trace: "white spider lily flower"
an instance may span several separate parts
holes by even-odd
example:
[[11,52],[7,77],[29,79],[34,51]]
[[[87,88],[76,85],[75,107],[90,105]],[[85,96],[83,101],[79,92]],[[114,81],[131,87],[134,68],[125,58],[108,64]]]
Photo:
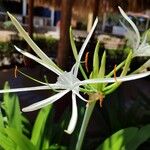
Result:
[[65,131],[70,134],[73,132],[73,131],[76,125],[78,115],[77,111],[76,96],[85,101],[87,100],[80,95],[79,90],[79,85],[75,86],[74,87],[75,83],[79,82],[79,80],[77,77],[78,72],[81,59],[82,56],[86,46],[88,43],[91,37],[98,22],[98,19],[96,19],[91,30],[88,35],[79,52],[79,54],[76,62],[73,66],[70,72],[63,71],[46,55],[41,50],[32,40],[25,31],[19,23],[12,15],[8,13],[8,14],[11,19],[11,20],[18,30],[23,37],[31,47],[37,55],[38,57],[35,56],[29,53],[22,50],[15,46],[16,50],[23,54],[25,56],[37,62],[47,68],[53,72],[58,75],[58,77],[57,82],[53,84],[44,83],[40,82],[45,85],[42,86],[25,88],[21,88],[6,90],[0,90],[0,93],[13,92],[29,91],[38,90],[47,90],[51,88],[54,89],[58,90],[60,91],[56,94],[46,99],[39,102],[33,104],[27,107],[22,109],[22,111],[27,112],[36,110],[41,108],[49,104],[51,104],[59,99],[69,92],[72,91],[72,114],[70,122],[67,130]]
[[142,56],[150,56],[150,45],[146,42],[147,38],[147,34],[146,33],[143,39],[143,41],[141,41],[141,39],[140,34],[138,29],[134,23],[127,15],[122,9],[121,7],[118,7],[121,14],[131,26],[132,30],[126,26],[126,25],[121,22],[121,23],[123,26],[127,31],[127,32],[126,36],[129,41],[129,44],[133,50],[133,57]]

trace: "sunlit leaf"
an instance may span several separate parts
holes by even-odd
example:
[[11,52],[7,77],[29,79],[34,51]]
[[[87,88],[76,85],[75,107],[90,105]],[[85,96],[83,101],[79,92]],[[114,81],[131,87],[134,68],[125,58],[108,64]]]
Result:
[[34,145],[36,145],[39,150],[40,148],[40,147],[42,143],[41,144],[44,135],[44,131],[46,128],[46,122],[48,118],[49,114],[52,109],[52,105],[49,105],[41,109],[36,119],[35,123],[33,127],[31,141]]
[[16,131],[15,129],[11,128],[6,128],[5,131],[8,137],[15,143],[16,143],[17,147],[18,145],[20,149],[23,150],[37,150],[36,146],[34,146],[28,138],[22,134]]
[[138,128],[132,127],[130,128],[128,128],[120,130],[105,140],[96,150],[121,150],[123,146],[133,139],[137,133],[138,132]]

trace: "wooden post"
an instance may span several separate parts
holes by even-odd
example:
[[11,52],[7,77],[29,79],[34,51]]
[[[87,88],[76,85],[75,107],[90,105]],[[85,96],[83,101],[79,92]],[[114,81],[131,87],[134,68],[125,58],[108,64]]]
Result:
[[[61,7],[61,13],[60,30],[60,39],[58,48],[57,57],[57,63],[61,68],[65,70],[70,69],[68,66],[69,66],[70,62],[68,58],[71,51],[70,45],[69,30],[70,25],[71,21],[72,11],[72,0],[62,0]],[[68,95],[65,95],[62,99],[62,101],[59,101],[55,104],[56,108],[56,113],[55,115],[57,121],[63,113],[66,108],[71,102],[70,97],[72,96]]]
[[[31,38],[33,38],[33,14],[34,0],[29,0],[28,7],[28,33]],[[24,58],[25,66],[28,67],[33,67],[34,65],[34,61],[26,57]],[[30,46],[28,44],[28,49],[27,49],[30,53],[34,53],[33,52]]]
[[100,0],[94,0],[93,13],[93,22],[95,20],[98,15],[99,11],[99,8]]
[[28,32],[30,37],[32,38],[33,36],[33,12],[34,4],[34,0],[29,0],[29,3],[28,8],[29,6],[28,11]]
[[89,12],[88,17],[87,30],[89,32],[91,30],[93,23],[98,15],[99,9],[100,0],[94,0],[92,12]]
[[69,29],[71,21],[72,13],[72,1],[70,0],[62,0],[61,8],[61,12],[60,29],[60,39],[58,49],[57,58],[57,62],[60,67],[64,69],[68,66],[69,62],[68,58],[70,51],[69,52],[70,48],[70,44],[69,33]]

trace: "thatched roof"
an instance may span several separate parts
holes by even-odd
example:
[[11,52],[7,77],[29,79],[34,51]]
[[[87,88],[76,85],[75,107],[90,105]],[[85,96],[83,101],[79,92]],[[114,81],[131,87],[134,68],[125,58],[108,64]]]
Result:
[[[84,11],[88,10],[88,11],[93,9],[94,6],[97,1],[99,1],[99,11],[102,12],[107,10],[108,11],[117,11],[118,9],[118,5],[120,5],[124,10],[131,11],[141,11],[149,8],[150,4],[150,0],[74,0],[73,3],[73,7],[78,9],[82,9],[82,12],[84,7]],[[62,0],[33,0],[35,1],[35,5],[46,5],[44,4],[51,6],[58,7],[56,8],[60,7]]]
[[[141,11],[146,9],[150,9],[150,0],[73,0],[73,7],[76,9],[83,9],[83,7],[85,11],[88,10],[88,11],[93,9],[94,5],[99,1],[99,8],[100,12],[106,11],[106,6],[108,11],[116,11],[118,10],[117,7],[119,4],[124,10],[131,11]],[[36,6],[43,6],[43,5],[47,6],[51,6],[56,8],[60,8],[62,0],[34,0],[35,7]],[[21,2],[21,0],[5,0],[6,1],[14,1]],[[4,0],[0,0],[0,1],[4,1]],[[26,0],[28,1],[30,0]]]

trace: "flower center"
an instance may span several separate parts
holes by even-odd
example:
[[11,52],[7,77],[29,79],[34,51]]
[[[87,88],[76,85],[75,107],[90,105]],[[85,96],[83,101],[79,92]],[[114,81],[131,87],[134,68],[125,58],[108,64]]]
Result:
[[63,87],[62,88],[66,89],[70,89],[71,90],[75,88],[74,85],[76,82],[79,82],[79,79],[75,76],[74,75],[72,72],[65,72],[67,71],[64,72],[58,77],[57,82],[59,84]]

